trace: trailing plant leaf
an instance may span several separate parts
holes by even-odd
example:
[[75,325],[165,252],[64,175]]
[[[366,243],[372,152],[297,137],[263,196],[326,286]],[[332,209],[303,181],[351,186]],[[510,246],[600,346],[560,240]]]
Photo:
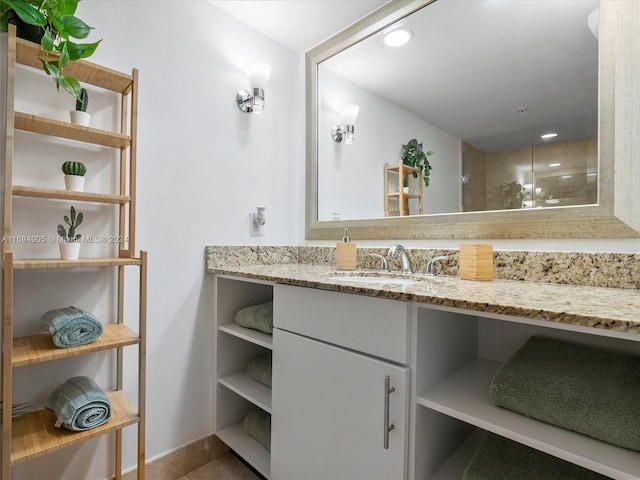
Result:
[[83,58],[86,58],[92,55],[100,44],[101,40],[96,42],[90,43],[85,43],[79,44],[69,41],[66,42],[70,60],[73,61]]
[[15,12],[22,21],[28,24],[38,26],[44,26],[48,23],[46,17],[37,9],[28,3],[23,1],[4,0],[5,3]]
[[[430,173],[432,169],[428,157],[434,154],[430,151],[424,152],[422,143],[418,143],[417,139],[412,139],[406,143],[402,145],[403,151],[402,159],[403,163],[418,169],[422,172],[425,187],[428,187],[430,183]],[[418,177],[418,173],[414,171],[412,175],[416,179]]]
[[83,21],[75,16],[69,15],[63,15],[60,20],[62,28],[60,31],[62,37],[68,40],[68,37],[72,37],[78,39],[83,39],[87,37],[93,28],[89,26]]

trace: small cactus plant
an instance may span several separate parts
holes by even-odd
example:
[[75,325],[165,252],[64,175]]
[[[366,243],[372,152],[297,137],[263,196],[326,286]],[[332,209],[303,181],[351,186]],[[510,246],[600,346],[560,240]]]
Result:
[[76,110],[79,111],[86,112],[86,111],[88,104],[89,99],[87,91],[85,88],[81,88],[80,93],[76,101]]
[[86,167],[83,163],[75,161],[65,161],[62,166],[62,172],[66,175],[71,175],[84,176],[87,170]]
[[83,219],[83,213],[81,212],[76,213],[74,206],[70,206],[70,216],[63,216],[65,223],[69,226],[68,232],[62,224],[59,224],[57,228],[57,232],[59,236],[65,239],[65,242],[71,243],[80,241],[81,234],[76,234],[76,228],[82,223]]

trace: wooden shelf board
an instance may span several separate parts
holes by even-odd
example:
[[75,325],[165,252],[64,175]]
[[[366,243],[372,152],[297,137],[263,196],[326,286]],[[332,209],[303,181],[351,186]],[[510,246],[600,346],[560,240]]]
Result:
[[123,324],[109,324],[104,326],[102,335],[92,343],[76,347],[64,348],[58,348],[53,344],[52,335],[47,333],[31,336],[14,338],[13,345],[12,367],[17,367],[34,364],[111,349],[124,346],[138,344],[140,340],[137,334]]
[[410,165],[402,164],[394,164],[392,165],[388,164],[387,168],[390,172],[391,171],[399,172],[401,166],[402,168],[403,173],[407,173],[411,174],[415,172],[417,173],[421,171],[418,168],[409,166]]
[[46,409],[36,411],[13,421],[12,428],[11,463],[15,464],[38,457],[65,447],[80,443],[88,439],[137,423],[139,419],[137,407],[120,391],[107,392],[112,405],[112,416],[108,422],[96,428],[80,432],[74,432],[61,428],[54,428],[56,419],[54,413]]
[[116,148],[125,148],[129,146],[131,142],[130,136],[122,134],[74,124],[70,123],[21,112],[15,112],[14,121],[16,130],[18,130],[62,138],[79,141],[87,143]]
[[271,388],[259,383],[252,379],[244,372],[240,372],[219,378],[218,382],[267,412],[267,413],[272,414],[271,403]]
[[[133,80],[132,76],[83,60],[77,60],[69,63],[65,68],[65,74],[73,76],[82,82],[112,91],[121,93],[126,91],[131,87]],[[17,41],[17,63],[42,70],[42,64],[40,59],[43,55],[40,45],[18,38]],[[58,57],[54,54],[50,54],[51,60]]]
[[216,436],[237,453],[267,479],[270,479],[270,453],[255,440],[247,434],[244,430],[242,422],[224,428],[216,432]]
[[501,363],[481,359],[477,359],[464,366],[417,398],[418,404],[507,438],[613,478],[640,478],[640,453],[614,446],[571,431],[535,420],[497,406],[490,399],[490,384]]
[[243,327],[234,323],[230,324],[225,324],[218,327],[220,331],[224,332],[250,342],[269,349],[273,349],[273,336],[269,334],[256,330]]
[[[403,192],[403,197],[406,199],[419,198],[422,196],[418,194],[404,193]],[[392,193],[389,193],[388,196],[390,198],[398,198],[400,197],[400,193],[396,192]]]
[[56,199],[90,202],[116,204],[125,204],[130,202],[131,198],[127,196],[105,194],[53,189],[45,189],[33,187],[14,185],[12,192],[14,196],[30,197]]
[[13,265],[14,269],[18,270],[23,269],[71,268],[103,267],[112,266],[141,265],[141,260],[137,258],[104,257],[106,258],[83,258],[76,260],[46,259],[18,259],[14,260]]

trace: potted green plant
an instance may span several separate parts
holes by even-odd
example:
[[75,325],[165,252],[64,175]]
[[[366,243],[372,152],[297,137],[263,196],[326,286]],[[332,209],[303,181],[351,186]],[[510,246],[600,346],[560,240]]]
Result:
[[508,209],[513,209],[522,208],[523,201],[525,197],[525,194],[522,190],[523,188],[521,184],[515,181],[508,183],[503,183],[501,186],[501,192],[503,200],[503,208]]
[[70,110],[70,117],[71,123],[84,126],[89,126],[90,122],[90,114],[86,112],[88,105],[89,97],[86,89],[81,87],[79,97],[76,102],[75,110]]
[[61,168],[65,176],[65,186],[67,190],[82,192],[84,190],[85,176],[87,170],[86,167],[83,163],[75,161],[65,161]]
[[[430,180],[429,176],[432,169],[428,157],[434,154],[430,151],[425,152],[423,149],[423,144],[419,142],[414,138],[407,143],[402,145],[403,151],[402,160],[404,164],[411,166],[422,172],[425,187],[429,187]],[[413,172],[413,177],[417,179],[418,175],[417,172]]]
[[0,0],[0,31],[7,31],[9,21],[12,16],[16,16],[27,25],[35,26],[41,28],[40,44],[44,54],[41,60],[44,71],[53,78],[57,90],[61,87],[68,92],[75,98],[79,100],[81,88],[77,78],[64,74],[64,68],[70,62],[93,55],[101,40],[93,43],[76,43],[70,39],[85,39],[93,29],[75,15],[79,0]]
[[68,232],[62,224],[59,224],[57,228],[57,232],[60,238],[59,241],[60,255],[63,260],[73,260],[78,259],[79,255],[81,234],[76,233],[76,229],[83,222],[83,213],[81,212],[76,213],[74,206],[70,206],[70,216],[65,215],[63,218],[68,227]]

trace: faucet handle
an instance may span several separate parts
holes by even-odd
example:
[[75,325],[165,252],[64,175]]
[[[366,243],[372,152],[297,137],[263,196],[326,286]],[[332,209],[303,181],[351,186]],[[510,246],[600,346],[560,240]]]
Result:
[[381,265],[380,272],[388,273],[389,271],[388,263],[387,259],[383,256],[375,253],[371,253],[370,256],[381,260]]
[[434,263],[438,261],[448,260],[448,256],[439,256],[432,258],[428,263],[425,272],[425,276],[437,276],[437,274],[435,270],[434,269]]

